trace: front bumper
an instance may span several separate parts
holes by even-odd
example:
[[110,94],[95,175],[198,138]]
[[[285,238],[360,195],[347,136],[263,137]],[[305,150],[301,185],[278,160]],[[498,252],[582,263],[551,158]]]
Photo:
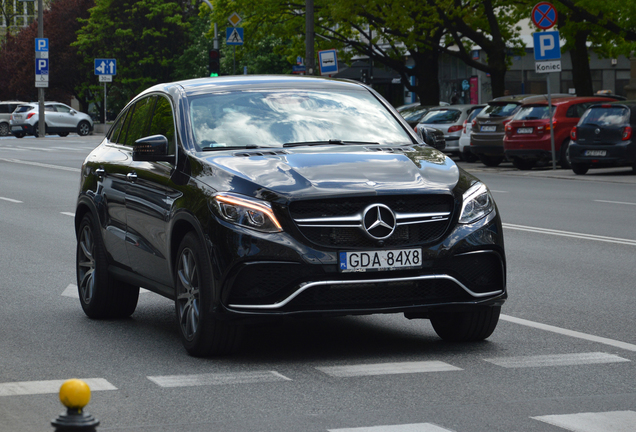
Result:
[[319,250],[297,241],[284,233],[274,235],[273,241],[265,243],[257,236],[252,237],[247,248],[247,237],[230,233],[224,244],[231,244],[235,241],[243,243],[241,250],[256,252],[250,257],[236,257],[223,278],[219,281],[220,291],[219,305],[223,313],[247,317],[308,314],[329,315],[343,315],[408,312],[426,315],[430,310],[438,308],[459,308],[475,305],[500,305],[507,299],[506,282],[506,265],[501,224],[496,211],[471,225],[456,225],[438,244],[422,246],[422,268],[405,270],[344,273],[339,271],[338,250]]

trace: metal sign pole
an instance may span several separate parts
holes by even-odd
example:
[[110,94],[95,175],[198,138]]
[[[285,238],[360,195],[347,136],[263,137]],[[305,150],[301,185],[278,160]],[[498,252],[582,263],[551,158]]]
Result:
[[[38,89],[38,105],[39,109],[38,124],[38,138],[45,138],[46,129],[45,116],[45,107],[44,103],[45,99],[45,95],[44,88],[40,87]],[[43,0],[38,0],[38,38],[43,38]]]
[[104,133],[108,132],[107,131],[106,125],[107,121],[107,85],[105,81],[104,83]]
[[550,73],[546,73],[548,99],[549,117],[549,122],[551,143],[552,159],[552,166],[553,170],[556,170],[556,161],[555,148],[554,131],[553,127],[554,125],[552,117],[553,115],[553,109],[551,103],[550,77]]

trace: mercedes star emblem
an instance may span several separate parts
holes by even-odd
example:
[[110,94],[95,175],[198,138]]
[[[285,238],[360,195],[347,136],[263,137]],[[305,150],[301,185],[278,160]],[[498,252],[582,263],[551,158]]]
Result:
[[377,240],[382,240],[391,236],[395,229],[396,225],[396,217],[392,210],[387,206],[383,204],[373,204],[365,209],[363,216],[363,225],[365,230],[370,237]]

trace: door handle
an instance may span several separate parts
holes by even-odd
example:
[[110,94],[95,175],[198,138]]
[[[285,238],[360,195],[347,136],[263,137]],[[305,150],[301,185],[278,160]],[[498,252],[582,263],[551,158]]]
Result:
[[137,179],[138,178],[136,173],[132,172],[130,173],[128,173],[126,177],[129,182],[135,182]]

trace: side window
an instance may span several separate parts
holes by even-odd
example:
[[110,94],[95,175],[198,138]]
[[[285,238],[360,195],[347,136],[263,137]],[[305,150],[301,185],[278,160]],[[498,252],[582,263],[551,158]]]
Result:
[[166,98],[161,96],[158,96],[148,135],[163,135],[168,139],[169,147],[169,154],[174,154],[176,146],[175,137],[175,129],[172,110],[170,101]]
[[45,112],[57,112],[56,108],[55,107],[51,105],[47,105],[46,107],[45,105]]
[[0,104],[0,113],[2,114],[11,112],[9,111],[10,105],[8,104]]
[[578,115],[579,110],[578,108],[580,104],[578,105],[573,105],[569,107],[568,108],[566,112],[566,118],[572,118],[581,117]]
[[55,105],[56,110],[59,112],[64,113],[68,113],[70,112],[70,108],[64,105]]
[[108,133],[108,140],[113,143],[123,143],[123,138],[126,134],[122,134],[120,139],[120,134],[126,119],[129,110],[128,110],[120,116],[118,120],[111,128]]
[[134,146],[135,141],[143,137],[147,136],[148,125],[149,119],[156,97],[151,96],[144,98],[135,103],[133,111],[126,118],[130,117],[129,125],[127,128],[126,136],[123,144],[127,146]]

